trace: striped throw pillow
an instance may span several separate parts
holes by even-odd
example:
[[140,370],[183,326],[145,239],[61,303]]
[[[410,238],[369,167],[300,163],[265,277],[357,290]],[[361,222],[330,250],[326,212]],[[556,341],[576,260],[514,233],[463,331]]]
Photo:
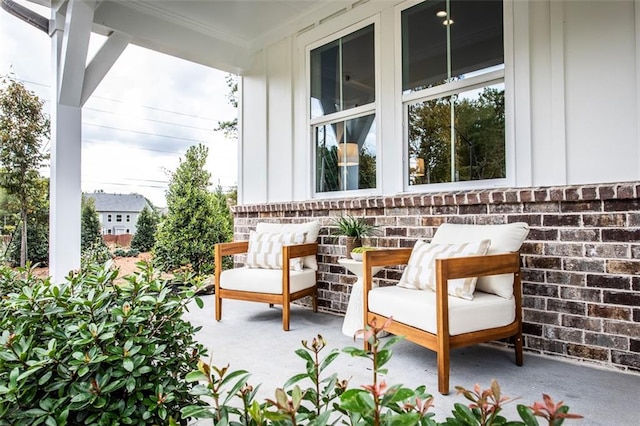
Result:
[[[458,244],[430,244],[422,240],[418,240],[413,249],[409,260],[398,285],[406,288],[422,290],[430,290],[435,291],[435,259],[440,258],[461,257],[479,255],[485,255],[489,249],[490,243],[489,239],[480,241]],[[477,277],[472,277],[468,278],[454,279],[448,281],[448,291],[449,295],[469,300],[473,299]]]
[[[304,243],[305,237],[305,233],[269,233],[267,232],[261,233],[250,231],[249,244],[245,265],[250,268],[278,269],[282,269],[282,247],[285,246]],[[295,258],[290,260],[290,269],[298,271],[302,269],[302,258]]]

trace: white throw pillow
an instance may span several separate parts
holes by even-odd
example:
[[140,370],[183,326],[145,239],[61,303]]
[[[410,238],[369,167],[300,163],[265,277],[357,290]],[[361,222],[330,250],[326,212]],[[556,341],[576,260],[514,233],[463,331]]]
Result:
[[[275,223],[261,222],[256,225],[256,232],[285,233],[306,233],[304,243],[312,243],[317,241],[319,233],[320,227],[319,221],[308,221],[310,222],[296,223]],[[304,267],[318,270],[317,260],[315,255],[311,255],[303,258],[303,263]]]
[[[436,291],[435,266],[435,259],[444,258],[485,255],[492,241],[486,240],[457,244],[430,244],[418,239],[412,250],[410,258],[398,285],[405,288]],[[452,279],[448,281],[448,294],[457,297],[472,301],[478,277],[468,277],[470,278]]]
[[[491,246],[487,255],[515,252],[519,251],[529,232],[529,225],[523,221],[506,224],[474,225],[462,224],[441,224],[430,242],[439,244],[448,243],[459,243],[472,240],[491,239]],[[509,299],[513,296],[513,274],[502,274],[498,275],[479,277],[476,287],[477,290],[496,295]]]
[[[250,231],[249,244],[245,265],[250,268],[281,269],[283,260],[282,257],[282,247],[290,245],[303,243],[305,239],[305,233],[259,233],[254,231]],[[302,270],[302,258],[295,258],[290,260],[290,269],[298,271]]]

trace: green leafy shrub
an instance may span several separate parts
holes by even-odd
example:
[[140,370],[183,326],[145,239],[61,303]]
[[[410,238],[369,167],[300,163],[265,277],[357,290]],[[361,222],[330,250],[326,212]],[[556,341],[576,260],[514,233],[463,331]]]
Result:
[[[204,347],[193,340],[198,329],[182,318],[188,304],[195,296],[193,287],[175,292],[156,276],[149,264],[139,264],[140,272],[127,277],[124,284],[112,284],[117,274],[108,263],[102,266],[92,266],[68,277],[66,282],[54,285],[47,280],[36,278],[27,270],[13,271],[0,267],[0,358],[0,424],[15,425],[60,424],[95,424],[106,425],[129,424],[186,424],[186,417],[181,414],[181,408],[203,404],[190,392],[194,384],[185,381],[186,374],[197,368],[198,359],[206,353]],[[203,302],[195,298],[200,307]]]
[[189,148],[177,169],[172,175],[166,197],[168,212],[159,225],[154,248],[154,262],[162,271],[173,271],[186,266],[198,274],[209,274],[214,270],[213,248],[216,243],[230,241],[233,234],[233,220],[228,207],[226,197],[219,188],[212,194],[208,189],[211,174],[205,169],[208,150],[203,144]]
[[[30,263],[35,264],[39,264],[44,266],[48,265],[49,255],[49,229],[48,224],[37,222],[33,220],[29,220],[27,231],[27,258]],[[6,260],[13,266],[20,265],[20,244],[22,232],[22,228],[18,227],[12,239],[7,248]]]
[[[318,426],[341,424],[351,425],[446,426],[538,426],[540,417],[550,426],[559,426],[567,419],[576,419],[582,416],[568,413],[569,408],[561,402],[556,403],[547,395],[543,395],[544,401],[535,403],[531,406],[518,405],[517,410],[522,421],[509,421],[499,414],[505,404],[514,400],[501,395],[499,384],[493,380],[490,388],[482,390],[478,384],[472,391],[457,386],[458,392],[471,402],[468,406],[456,402],[451,416],[440,423],[435,420],[432,412],[433,398],[422,385],[413,390],[400,385],[388,385],[381,375],[387,374],[385,366],[391,358],[391,346],[401,338],[396,336],[386,339],[384,345],[378,337],[388,324],[359,331],[370,344],[370,350],[352,347],[345,348],[342,352],[370,360],[372,364],[372,383],[358,388],[349,388],[347,381],[338,379],[336,373],[323,378],[324,371],[340,355],[336,349],[332,350],[324,358],[320,355],[327,345],[320,334],[310,343],[302,341],[303,348],[296,351],[297,355],[305,361],[305,371],[291,377],[283,387],[275,390],[275,398],[259,404],[255,397],[257,388],[248,383],[249,373],[243,370],[233,371],[228,367],[220,368],[201,362],[197,371],[187,374],[187,380],[201,382],[191,391],[195,394],[210,397],[214,404],[208,407],[200,405],[183,408],[182,414],[202,418],[213,418],[213,424],[230,424],[252,426],[276,425],[281,426],[309,425]],[[304,389],[299,385],[304,382],[308,383]]]
[[113,257],[107,246],[101,241],[95,241],[94,243],[82,250],[81,255],[81,268],[83,269],[91,267],[92,265],[105,263]]
[[120,257],[135,257],[139,255],[141,252],[137,249],[131,249],[127,250],[120,248],[117,249],[113,251],[113,256]]
[[151,251],[155,243],[155,235],[157,230],[158,216],[150,210],[146,205],[141,212],[136,225],[136,232],[131,241],[131,249],[135,249],[144,252]]

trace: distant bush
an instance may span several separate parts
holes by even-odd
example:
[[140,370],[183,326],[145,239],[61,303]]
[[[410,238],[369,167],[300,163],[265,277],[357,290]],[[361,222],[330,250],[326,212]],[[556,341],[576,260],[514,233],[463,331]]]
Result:
[[150,210],[146,205],[137,220],[136,228],[136,232],[131,241],[131,248],[136,249],[142,252],[148,252],[152,250],[155,243],[155,235],[157,230],[158,216]]
[[117,257],[135,257],[139,255],[140,251],[136,249],[131,249],[127,250],[120,248],[117,249],[113,251],[113,255]]
[[[49,255],[49,228],[47,224],[39,223],[30,220],[27,229],[27,259],[32,264],[39,264],[43,266],[48,265]],[[12,239],[7,248],[6,260],[10,265],[15,266],[20,265],[20,244],[22,232],[21,227],[17,227]]]

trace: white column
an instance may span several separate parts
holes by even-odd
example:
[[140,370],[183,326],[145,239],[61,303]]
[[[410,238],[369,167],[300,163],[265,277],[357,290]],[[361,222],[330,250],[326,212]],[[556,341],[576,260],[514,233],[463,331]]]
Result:
[[50,187],[50,229],[49,260],[50,272],[53,282],[62,282],[69,272],[80,268],[81,201],[81,108],[62,105],[56,101],[52,105],[52,113]]

